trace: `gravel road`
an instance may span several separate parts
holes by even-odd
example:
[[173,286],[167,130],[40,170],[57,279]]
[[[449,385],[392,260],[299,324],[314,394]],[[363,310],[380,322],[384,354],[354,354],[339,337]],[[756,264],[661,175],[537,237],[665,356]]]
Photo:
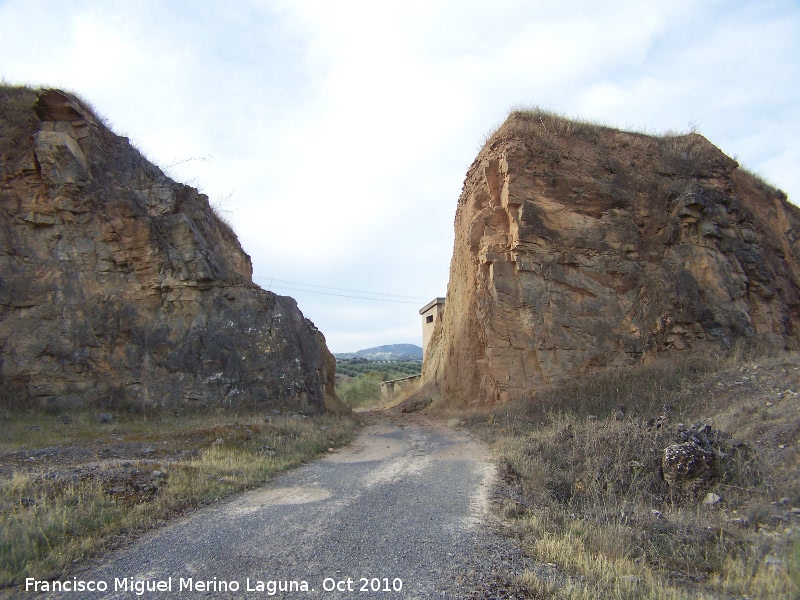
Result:
[[[107,584],[106,592],[49,594],[53,598],[349,598],[403,599],[462,598],[515,598],[501,583],[523,567],[511,540],[495,533],[487,523],[490,491],[496,474],[484,447],[464,433],[418,416],[370,415],[366,426],[350,446],[273,479],[268,485],[199,511],[147,535],[96,566],[75,575],[76,582]],[[147,590],[148,586],[172,587],[167,591]]]

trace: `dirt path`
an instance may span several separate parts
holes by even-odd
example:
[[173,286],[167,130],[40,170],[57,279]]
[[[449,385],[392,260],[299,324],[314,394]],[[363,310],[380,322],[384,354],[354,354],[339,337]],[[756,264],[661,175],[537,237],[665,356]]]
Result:
[[[495,588],[507,572],[521,569],[519,557],[509,540],[495,533],[486,525],[490,490],[496,473],[483,446],[465,434],[419,417],[420,416],[369,415],[368,424],[351,446],[278,477],[267,486],[195,513],[149,535],[109,558],[106,562],[76,575],[77,582],[106,582],[107,592],[78,594],[83,598],[420,598],[506,598],[515,596]],[[146,591],[147,585],[169,587],[172,591]],[[54,598],[78,597],[73,593],[48,595]],[[297,591],[278,591],[288,585]]]

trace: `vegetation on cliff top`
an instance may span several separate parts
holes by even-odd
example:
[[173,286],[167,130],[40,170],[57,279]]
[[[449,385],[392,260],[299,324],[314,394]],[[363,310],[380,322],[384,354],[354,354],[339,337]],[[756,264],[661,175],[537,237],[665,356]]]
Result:
[[[582,138],[591,141],[596,141],[602,131],[624,132],[620,129],[596,121],[569,117],[560,113],[534,106],[513,108],[503,123],[484,136],[482,147],[506,136],[519,136],[536,141],[546,147],[552,147],[560,143],[576,138]],[[661,134],[639,131],[624,131],[628,133],[658,139],[666,152],[690,171],[700,165],[709,158],[709,144],[699,143],[700,137],[696,126],[691,126],[686,132],[668,131]],[[772,195],[787,199],[785,193],[760,175],[751,170],[741,167],[742,171],[755,180],[758,187]]]

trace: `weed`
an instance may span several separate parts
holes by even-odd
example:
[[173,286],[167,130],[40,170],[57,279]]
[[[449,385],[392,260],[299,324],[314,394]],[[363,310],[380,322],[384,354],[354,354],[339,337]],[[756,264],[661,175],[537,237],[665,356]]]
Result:
[[791,580],[796,594],[800,596],[800,540],[797,539],[793,540],[790,552],[790,559],[788,571]]
[[495,139],[503,136],[512,135],[535,139],[539,143],[547,147],[555,147],[560,140],[567,140],[574,137],[580,137],[591,140],[596,138],[597,131],[605,126],[591,121],[571,119],[563,115],[537,107],[519,107],[511,110],[508,118],[499,128],[485,136],[485,144],[489,144]]
[[0,588],[14,585],[28,577],[44,578],[58,576],[88,557],[109,550],[122,537],[149,529],[171,516],[261,484],[280,471],[303,462],[333,446],[344,444],[351,439],[355,424],[351,418],[338,416],[302,417],[298,415],[265,415],[254,412],[208,412],[182,415],[123,415],[113,424],[100,424],[92,413],[73,414],[70,423],[56,425],[52,415],[30,412],[12,417],[0,450],[6,453],[3,462],[14,468],[0,479],[0,519],[5,524],[0,530]]
[[755,172],[745,167],[740,167],[740,170],[750,176],[756,188],[772,197],[778,197],[785,200],[787,197],[786,193],[778,188],[769,181]]
[[[796,472],[799,455],[783,441],[796,440],[800,431],[795,416],[800,404],[796,390],[800,360],[797,355],[763,356],[738,349],[730,358],[699,356],[683,361],[660,361],[644,366],[602,372],[551,386],[529,397],[487,412],[475,412],[464,420],[494,444],[504,482],[497,508],[505,518],[514,520],[524,547],[538,563],[556,565],[561,577],[540,581],[531,571],[520,578],[534,597],[575,598],[674,598],[730,596],[760,598],[797,598],[800,570],[797,534],[789,506],[799,499]],[[713,422],[727,453],[717,464],[717,477],[696,495],[673,492],[662,478],[660,470],[662,448],[679,441],[678,429],[696,421]],[[704,505],[701,499],[710,490],[724,499],[720,505]],[[750,414],[759,413],[757,433]]]
[[381,383],[383,380],[382,374],[375,372],[362,374],[354,378],[341,379],[336,383],[337,394],[340,400],[352,408],[359,408],[369,406],[373,406],[381,401]]
[[0,85],[0,130],[2,134],[0,138],[0,177],[5,175],[4,170],[9,167],[15,169],[16,165],[7,163],[17,158],[19,151],[18,144],[20,140],[27,140],[30,132],[36,129],[38,121],[34,108],[37,98],[37,90],[24,86]]
[[[382,382],[408,378],[408,371],[414,374],[414,370],[419,368],[419,363],[409,363],[408,370],[397,370],[392,368],[393,363],[389,363],[384,370],[371,370],[364,372],[359,372],[353,377],[342,377],[337,381],[336,388],[338,397],[346,404],[352,408],[375,408],[381,405],[386,406],[393,405],[402,400],[413,392],[418,384],[418,380],[411,380],[407,383],[394,387],[389,391],[382,389]],[[399,363],[401,368],[405,363]],[[362,365],[355,365],[356,369]]]

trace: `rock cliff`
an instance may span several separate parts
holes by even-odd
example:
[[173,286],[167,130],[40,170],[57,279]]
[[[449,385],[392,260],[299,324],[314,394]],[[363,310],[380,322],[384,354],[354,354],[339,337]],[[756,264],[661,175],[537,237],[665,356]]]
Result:
[[699,134],[656,137],[571,121],[539,111],[514,112],[486,144],[468,171],[455,216],[455,243],[443,320],[434,332],[424,366],[423,381],[451,400],[470,403],[503,401],[526,396],[534,388],[566,376],[596,368],[631,364],[665,353],[704,348],[721,350],[742,340],[780,348],[800,346],[800,209],[788,203],[785,195],[748,173]]
[[300,313],[293,299],[266,292],[251,282],[252,264],[231,229],[213,212],[205,195],[171,180],[130,145],[127,139],[113,134],[84,102],[63,91],[0,87],[0,391],[6,404],[66,407],[85,404],[118,407],[240,404],[246,402],[310,412],[340,408],[333,387],[335,364],[320,332]]

